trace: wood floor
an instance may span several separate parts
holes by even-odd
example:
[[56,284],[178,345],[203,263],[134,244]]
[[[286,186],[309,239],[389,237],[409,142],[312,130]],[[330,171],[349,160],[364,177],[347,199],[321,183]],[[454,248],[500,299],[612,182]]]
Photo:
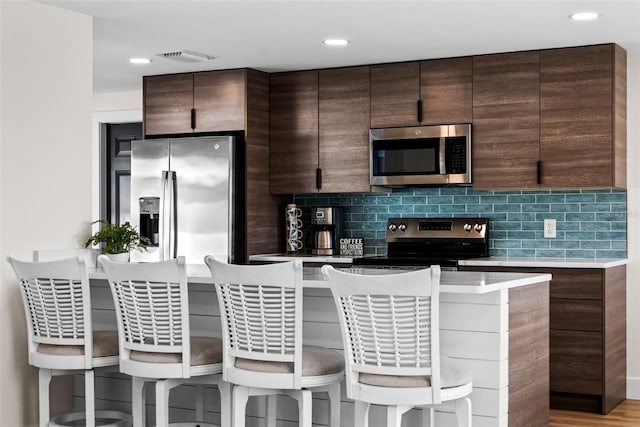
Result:
[[606,416],[602,415],[588,413],[556,410],[551,410],[549,426],[552,427],[636,427],[640,426],[640,400],[625,400]]

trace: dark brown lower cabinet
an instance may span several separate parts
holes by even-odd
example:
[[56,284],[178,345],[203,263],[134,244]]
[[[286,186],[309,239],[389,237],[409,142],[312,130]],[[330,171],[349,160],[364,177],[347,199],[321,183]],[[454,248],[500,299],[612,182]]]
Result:
[[553,274],[550,286],[549,377],[551,408],[595,412],[607,414],[626,398],[626,265],[607,268],[539,268],[517,267],[481,267],[463,266],[460,270],[546,273]]

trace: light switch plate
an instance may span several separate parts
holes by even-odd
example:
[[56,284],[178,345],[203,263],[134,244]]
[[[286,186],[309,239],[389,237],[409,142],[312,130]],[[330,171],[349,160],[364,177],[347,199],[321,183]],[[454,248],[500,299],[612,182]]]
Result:
[[554,219],[545,219],[544,222],[544,238],[556,238],[556,220]]

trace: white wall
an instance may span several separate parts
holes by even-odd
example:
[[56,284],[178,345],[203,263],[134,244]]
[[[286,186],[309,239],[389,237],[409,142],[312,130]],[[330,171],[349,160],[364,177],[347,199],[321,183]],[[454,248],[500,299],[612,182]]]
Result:
[[0,325],[0,377],[2,381],[0,393],[0,424],[8,426],[34,425],[37,417],[37,383],[34,369],[27,366],[24,317],[15,278],[4,259],[8,253],[27,259],[35,248],[77,247],[89,236],[91,215],[91,130],[92,86],[92,21],[90,17],[30,1],[0,1],[0,201]]
[[[129,110],[142,110],[142,89],[135,91],[128,91],[108,93],[96,93],[93,97],[93,112],[103,112]],[[142,80],[140,83],[140,87],[142,87]]]
[[640,72],[640,47],[636,46],[627,50],[628,108],[627,114],[628,132],[628,141],[627,145],[628,157],[628,251],[629,264],[627,271],[627,321],[628,329],[627,340],[628,384],[627,397],[640,400],[640,170],[637,166],[640,159],[640,124],[638,119],[640,115],[640,85],[638,79]]

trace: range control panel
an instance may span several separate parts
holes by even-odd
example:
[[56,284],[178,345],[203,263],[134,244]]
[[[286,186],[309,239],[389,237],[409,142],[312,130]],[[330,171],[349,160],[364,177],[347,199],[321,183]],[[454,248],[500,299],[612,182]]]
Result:
[[387,241],[397,241],[403,239],[469,239],[485,239],[487,236],[489,220],[486,218],[391,218],[388,220],[386,236]]

